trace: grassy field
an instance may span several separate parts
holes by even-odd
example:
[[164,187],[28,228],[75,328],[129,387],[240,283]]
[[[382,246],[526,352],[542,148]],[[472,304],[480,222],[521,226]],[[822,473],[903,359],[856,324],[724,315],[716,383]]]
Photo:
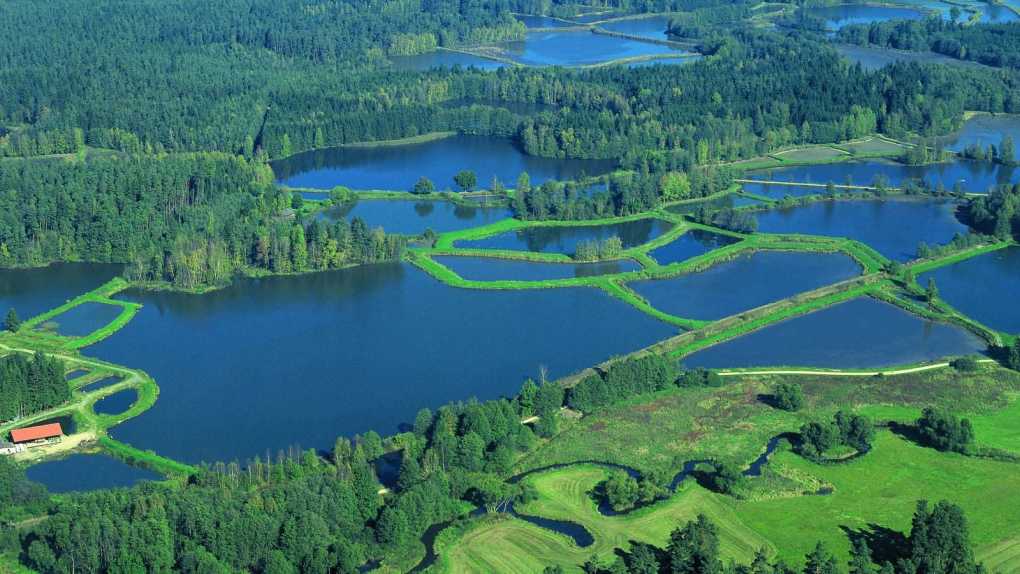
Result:
[[901,154],[906,147],[901,144],[876,137],[866,139],[842,144],[836,147],[845,150],[858,157],[879,157]]
[[[797,565],[819,539],[841,555],[849,551],[851,536],[906,531],[917,499],[950,500],[964,508],[970,520],[972,543],[993,572],[1020,568],[1020,524],[1011,519],[1020,511],[1020,464],[940,452],[917,445],[886,430],[879,430],[872,452],[847,464],[819,465],[780,449],[769,463],[769,474],[832,487],[834,492],[827,496],[795,495],[789,490],[768,491],[773,482],[754,479],[749,499],[739,499],[712,493],[689,481],[670,499],[625,515],[608,517],[600,514],[588,493],[608,474],[606,468],[583,462],[597,460],[628,465],[643,471],[676,472],[681,461],[718,456],[744,465],[760,453],[766,440],[779,432],[794,431],[806,421],[830,417],[837,409],[849,409],[882,420],[912,421],[926,405],[941,405],[968,416],[974,424],[979,445],[1020,452],[1020,374],[987,363],[973,374],[948,368],[888,377],[849,378],[813,376],[748,375],[718,388],[674,389],[643,396],[567,424],[563,432],[518,464],[520,470],[578,461],[575,465],[536,473],[524,479],[538,495],[536,500],[517,508],[521,513],[582,523],[596,539],[592,547],[580,548],[564,536],[509,517],[474,520],[441,536],[436,572],[535,572],[538,565],[559,564],[571,572],[591,556],[610,557],[612,548],[627,546],[632,539],[663,545],[671,529],[703,512],[719,525],[724,556],[745,561],[758,547]],[[762,399],[783,380],[797,381],[804,390],[807,405],[795,414],[774,409]]]
[[596,540],[590,547],[580,548],[569,538],[518,519],[489,517],[465,529],[457,540],[452,541],[440,550],[443,560],[434,567],[433,572],[500,572],[539,573],[544,565],[557,564],[572,572],[580,571],[578,566],[594,555],[607,562],[612,560],[614,548],[626,548],[632,540],[664,546],[675,527],[697,517],[699,513],[707,514],[719,527],[721,553],[726,557],[748,562],[758,548],[769,548],[769,543],[742,524],[737,516],[715,495],[695,485],[659,504],[623,515],[605,516],[599,513],[588,492],[608,476],[604,468],[591,465],[581,465],[535,475],[526,479],[535,489],[538,498],[517,510],[525,514],[582,523]]
[[810,147],[788,150],[772,154],[772,156],[785,162],[798,163],[813,163],[837,160],[849,156],[849,153],[829,146],[815,146]]

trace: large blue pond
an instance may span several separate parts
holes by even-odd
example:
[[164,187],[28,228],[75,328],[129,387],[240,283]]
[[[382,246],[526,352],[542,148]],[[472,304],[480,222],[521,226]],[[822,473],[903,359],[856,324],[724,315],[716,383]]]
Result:
[[721,318],[858,275],[861,271],[859,265],[846,255],[785,252],[758,252],[751,254],[744,254],[699,272],[682,275],[674,278],[633,282],[628,285],[654,307],[668,313],[685,318],[708,320]]
[[458,247],[477,249],[489,249],[520,250],[538,252],[553,252],[573,255],[579,243],[583,241],[602,240],[615,236],[620,238],[625,249],[643,244],[668,231],[673,226],[668,222],[657,219],[642,219],[609,225],[587,226],[550,226],[532,227],[495,235],[483,239],[455,242]]
[[417,410],[471,397],[486,399],[515,393],[525,377],[536,377],[544,366],[551,377],[561,376],[675,334],[672,328],[593,288],[553,289],[534,291],[478,291],[447,287],[408,264],[381,264],[333,272],[255,280],[241,280],[229,288],[200,296],[159,292],[127,292],[122,296],[145,304],[133,321],[118,334],[85,350],[86,354],[145,370],[160,384],[160,398],[151,410],[112,429],[112,435],[133,445],[186,461],[242,459],[293,445],[328,448],[337,436],[375,430],[388,435],[413,418]]
[[775,233],[797,233],[851,238],[865,243],[889,258],[904,261],[915,259],[919,243],[924,242],[930,245],[946,244],[957,233],[966,233],[969,229],[955,218],[956,204],[944,201],[878,200],[861,201],[825,201],[789,208],[778,208],[757,213],[760,231]]
[[437,232],[452,231],[489,224],[513,216],[508,208],[469,206],[446,201],[363,200],[359,200],[355,204],[329,208],[320,213],[321,217],[329,219],[361,217],[371,228],[382,227],[389,233],[418,234],[429,228]]
[[515,61],[525,65],[538,66],[579,66],[597,64],[618,59],[649,55],[684,54],[684,52],[659,44],[593,33],[586,31],[554,32],[529,32],[525,41],[501,44],[507,55]]
[[479,185],[487,187],[496,176],[506,185],[512,187],[522,172],[528,172],[533,185],[550,179],[561,180],[575,179],[579,174],[596,175],[606,173],[614,168],[614,162],[606,160],[571,160],[540,158],[526,155],[510,140],[478,136],[460,135],[424,143],[376,147],[331,148],[311,151],[273,162],[272,166],[279,183],[293,187],[329,189],[340,184],[354,189],[376,189],[409,191],[420,177],[428,177],[438,190],[455,189],[454,175],[463,170],[474,170]]
[[988,162],[958,161],[922,166],[909,166],[886,160],[852,162],[787,167],[758,171],[748,174],[750,179],[826,184],[830,182],[837,184],[873,185],[878,177],[883,177],[889,187],[900,187],[908,180],[923,180],[936,189],[940,183],[946,190],[952,190],[958,182],[965,192],[986,193],[992,186],[1008,183],[1020,183],[1020,169],[998,165]]
[[738,239],[728,236],[708,232],[697,229],[689,231],[667,244],[650,251],[649,255],[661,265],[667,265],[685,260],[708,252],[720,247],[737,242]]
[[982,352],[987,347],[980,338],[959,327],[927,321],[889,304],[868,298],[859,298],[804,316],[792,319],[695,353],[685,358],[683,362],[690,367],[720,368],[725,367],[790,366],[841,368],[873,368],[912,363],[949,356]]
[[600,23],[598,26],[609,31],[660,40],[664,40],[668,39],[666,33],[669,26],[669,16],[659,15],[646,18],[613,21]]
[[921,275],[918,279],[922,285],[927,285],[929,278],[934,278],[942,298],[962,312],[993,328],[1015,334],[1020,334],[1020,305],[1017,300],[1020,290],[1020,248],[1013,247],[977,257]]

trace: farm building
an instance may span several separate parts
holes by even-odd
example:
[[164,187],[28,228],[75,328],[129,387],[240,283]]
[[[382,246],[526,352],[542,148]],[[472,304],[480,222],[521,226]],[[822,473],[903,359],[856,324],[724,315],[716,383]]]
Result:
[[21,445],[32,446],[40,444],[46,444],[58,441],[64,435],[60,423],[49,423],[45,424],[17,429],[11,431],[11,441],[17,445]]

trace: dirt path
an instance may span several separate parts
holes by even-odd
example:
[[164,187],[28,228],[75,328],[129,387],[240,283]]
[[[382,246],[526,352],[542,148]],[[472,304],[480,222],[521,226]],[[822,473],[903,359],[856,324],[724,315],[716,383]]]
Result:
[[[768,375],[800,375],[823,376],[858,377],[872,377],[880,375],[886,375],[890,376],[908,374],[949,367],[950,362],[939,363],[897,370],[868,371],[806,370],[768,369],[749,371],[718,371],[720,376]],[[994,363],[993,359],[979,359],[978,363]]]

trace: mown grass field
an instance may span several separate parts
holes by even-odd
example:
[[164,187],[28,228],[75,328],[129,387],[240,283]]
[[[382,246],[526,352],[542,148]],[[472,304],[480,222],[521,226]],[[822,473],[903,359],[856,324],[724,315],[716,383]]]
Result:
[[840,144],[838,147],[860,157],[897,155],[904,152],[905,146],[876,137],[872,137],[864,140]]
[[798,163],[809,163],[831,161],[843,158],[848,158],[849,154],[841,150],[826,146],[814,146],[810,147],[789,150],[772,154],[775,157],[785,162]]

